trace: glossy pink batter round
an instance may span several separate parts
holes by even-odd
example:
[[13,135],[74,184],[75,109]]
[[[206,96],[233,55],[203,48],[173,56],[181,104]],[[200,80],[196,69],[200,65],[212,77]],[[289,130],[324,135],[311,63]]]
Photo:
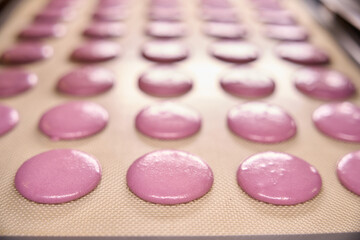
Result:
[[229,62],[238,63],[245,63],[249,62],[254,61],[258,58],[259,53],[258,48],[254,45],[250,43],[243,41],[217,41],[219,42],[215,42],[210,45],[210,53],[215,57],[221,60]]
[[170,150],[161,150],[146,154],[135,161],[128,170],[127,175],[127,184],[131,191],[140,198],[146,201],[159,204],[168,204],[166,205],[186,203],[192,201],[201,197],[211,190],[214,179],[211,168],[203,160],[196,156],[182,151]]
[[66,32],[66,28],[64,25],[56,23],[33,23],[25,28],[19,33],[19,37],[21,38],[30,39],[38,39],[56,37],[62,37],[64,36]]
[[314,68],[303,68],[296,72],[295,77],[295,85],[298,90],[307,95],[315,98],[327,100],[334,100],[347,98],[351,96],[355,93],[355,87],[351,80],[346,76],[338,71],[320,67]]
[[216,38],[227,39],[240,39],[245,37],[246,35],[246,29],[243,25],[235,23],[228,23],[212,22],[208,22],[204,27],[204,33],[208,35]]
[[211,8],[203,8],[202,10],[201,17],[204,21],[213,22],[233,23],[237,23],[239,19],[236,11],[235,11],[231,8],[215,8],[209,7]]
[[311,65],[320,64],[326,64],[330,61],[329,57],[327,53],[321,49],[309,43],[299,42],[296,43],[292,42],[285,42],[280,44],[279,44],[275,50],[278,56],[284,59],[295,63],[302,64],[307,64]]
[[195,134],[200,130],[201,124],[201,118],[200,114],[196,111],[192,109],[182,105],[171,102],[163,102],[147,107],[140,111],[136,118],[136,127],[139,131],[148,136],[154,138],[165,140],[173,140],[185,138]]
[[341,103],[335,103],[325,104],[316,109],[313,114],[313,121],[316,127],[322,132],[327,135],[336,139],[345,141],[354,142],[360,142],[360,107],[349,102],[343,102]]
[[120,54],[121,48],[119,44],[115,42],[108,41],[102,40],[104,41],[97,40],[99,41],[93,41],[87,42],[82,45],[73,51],[71,58],[76,61],[87,62],[94,62],[105,61],[110,60],[115,58]]
[[192,79],[187,75],[176,69],[175,67],[166,65],[159,65],[149,70],[140,76],[138,84],[140,89],[145,92],[151,95],[162,97],[169,97],[178,96],[184,94],[189,91],[192,87]]
[[256,69],[252,69],[243,67],[237,67],[232,69],[222,76],[220,82],[221,85],[224,90],[234,95],[244,97],[264,97],[272,94],[275,88],[275,84],[272,79]]
[[95,38],[113,38],[120,37],[124,35],[126,30],[125,26],[123,23],[113,22],[93,22],[92,24],[85,29],[84,34],[85,36]]
[[74,70],[60,78],[57,85],[57,89],[62,92],[67,94],[79,96],[90,96],[102,93],[112,88],[115,80],[115,77],[113,73],[105,68],[93,66],[88,66],[86,67],[82,67]]
[[247,103],[241,104],[233,108],[228,112],[227,121],[229,127],[235,134],[248,140],[264,143],[275,143],[287,140],[296,134],[296,124],[292,117],[281,108],[277,106],[260,102],[249,102]]
[[166,63],[175,62],[183,60],[187,58],[189,54],[189,51],[187,47],[182,42],[174,41],[170,41],[153,40],[155,41],[150,41],[144,44],[142,48],[142,55],[147,59],[152,61]]
[[53,49],[51,46],[36,42],[22,42],[24,43],[19,43],[11,48],[7,50],[3,53],[1,57],[1,61],[4,63],[11,64],[18,64],[29,63],[49,58],[53,55]]
[[291,26],[271,25],[266,25],[265,35],[270,38],[283,41],[306,41],[308,38],[308,34],[304,27],[298,26]]
[[18,112],[14,109],[10,107],[3,105],[0,104],[0,136],[4,135],[15,127],[19,121],[19,116]]
[[344,156],[339,162],[337,166],[337,175],[342,185],[352,192],[360,196],[360,179],[359,175],[360,171],[360,151],[355,151]]
[[148,15],[150,20],[159,21],[178,22],[179,20],[180,22],[183,17],[183,15],[179,8],[174,8],[162,7],[156,6],[158,7],[152,7],[149,11]]
[[98,21],[112,22],[115,21],[121,21],[125,20],[128,16],[129,15],[127,10],[123,7],[112,7],[110,8],[100,8],[94,13],[93,18]]
[[84,138],[95,134],[104,129],[107,124],[109,118],[108,113],[103,107],[95,103],[83,101],[73,101],[54,107],[46,112],[41,118],[39,124],[39,129],[53,140],[67,140]]
[[76,14],[75,13],[71,8],[45,8],[35,16],[35,21],[38,22],[42,22],[46,23],[64,21],[70,21],[74,19]]
[[33,87],[37,83],[38,79],[36,75],[32,73],[26,71],[22,69],[7,69],[0,72],[0,97],[8,97],[17,95]]
[[177,38],[182,37],[186,35],[186,29],[184,24],[182,23],[175,22],[159,21],[153,21],[148,24],[146,28],[146,34],[152,37],[161,38]]
[[41,153],[25,161],[18,170],[15,177],[15,187],[21,195],[29,200],[39,203],[54,204],[68,202],[79,198],[91,192],[99,183],[101,179],[101,167],[98,161],[93,157],[81,151],[69,149],[57,149]]
[[321,177],[316,169],[311,165],[305,161],[299,158],[289,154],[278,152],[273,152],[269,151],[253,155],[242,162],[237,172],[237,180],[240,187],[249,195],[257,200],[276,205],[293,205],[305,202],[315,197],[320,192],[322,184]]

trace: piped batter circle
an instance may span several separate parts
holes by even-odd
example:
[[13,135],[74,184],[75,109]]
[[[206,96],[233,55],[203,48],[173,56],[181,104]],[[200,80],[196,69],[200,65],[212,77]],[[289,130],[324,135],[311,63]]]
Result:
[[319,107],[314,111],[313,116],[313,121],[316,127],[323,133],[333,138],[340,140],[351,142],[360,142],[360,107],[349,102],[341,102],[339,103],[333,103],[325,104]]
[[201,197],[211,190],[214,179],[212,171],[208,164],[198,157],[186,152],[174,150],[161,150],[146,154],[135,161],[128,170],[127,175],[127,184],[129,188],[135,195],[144,200],[149,202],[168,205],[186,203],[192,201]]
[[285,42],[279,44],[276,48],[276,52],[278,56],[288,61],[300,64],[310,64],[308,65],[326,64],[330,61],[328,54],[323,50],[309,43],[301,42]]
[[56,38],[64,36],[66,32],[66,28],[63,24],[53,23],[33,23],[25,28],[19,33],[19,37],[21,38],[30,39],[38,39],[56,37]]
[[253,141],[263,143],[278,143],[289,139],[295,135],[297,130],[295,122],[291,116],[283,109],[275,105],[261,102],[248,102],[234,107],[228,112],[227,119],[228,126],[232,132],[241,137]]
[[167,41],[163,40],[155,40],[147,42],[143,45],[142,50],[142,55],[147,59],[152,61],[164,63],[168,63],[175,62],[183,60],[187,58],[189,54],[189,51],[185,44],[181,42],[168,40]]
[[0,136],[4,135],[15,127],[19,121],[19,116],[18,112],[14,109],[10,107],[3,105],[0,104]]
[[95,134],[104,129],[108,122],[109,116],[107,111],[101,106],[95,103],[84,101],[72,101],[54,107],[47,111],[41,118],[39,124],[39,129],[53,140],[67,140],[84,138]]
[[245,37],[247,33],[246,29],[243,25],[236,23],[229,23],[213,22],[209,22],[207,23],[206,23],[203,29],[204,33],[208,35],[216,38],[225,39],[240,39]]
[[175,103],[174,102],[166,101],[147,107],[140,111],[136,117],[136,122],[135,120],[136,127],[140,132],[150,137],[165,140],[173,140],[185,138],[193,135],[199,131],[201,126],[201,118],[200,114],[196,111],[186,106]]
[[273,92],[275,88],[275,84],[273,80],[265,74],[257,70],[249,68],[241,67],[237,67],[231,69],[221,77],[220,82],[222,88],[229,93],[237,96],[244,97],[264,97],[269,95]]
[[121,48],[119,44],[115,42],[102,40],[96,40],[98,41],[93,41],[87,42],[82,45],[74,50],[71,56],[72,59],[76,61],[85,62],[94,62],[105,61],[110,60],[115,58],[120,54]]
[[15,69],[7,69],[0,72],[0,97],[8,97],[17,95],[33,87],[37,83],[38,79],[38,77],[34,74],[26,71],[22,69],[17,69],[13,68]]
[[94,22],[85,29],[83,34],[88,37],[95,38],[113,38],[120,37],[124,35],[126,31],[125,25],[123,23],[115,22]]
[[184,94],[189,91],[192,87],[192,80],[189,76],[182,72],[176,69],[175,67],[167,65],[159,65],[149,70],[140,76],[138,84],[140,89],[145,92],[151,95],[162,97],[169,97],[178,96]]
[[327,100],[334,100],[343,99],[347,98],[351,96],[355,93],[355,87],[351,80],[346,76],[342,73],[335,70],[324,68],[316,67],[318,68],[313,67],[311,68],[304,68],[297,71],[295,75],[295,85],[298,90],[307,95],[315,98]]
[[62,92],[68,94],[78,96],[90,96],[102,93],[111,89],[114,83],[115,79],[114,74],[110,71],[104,68],[95,66],[86,66],[74,70],[60,78],[57,85],[57,89]]
[[19,43],[16,45],[10,48],[3,53],[1,57],[1,61],[4,63],[13,64],[18,64],[29,63],[38,61],[49,58],[53,55],[53,49],[51,46],[36,42],[22,42],[24,43]]
[[221,40],[223,41],[218,41],[211,44],[209,50],[211,54],[215,57],[219,59],[227,62],[238,63],[245,63],[254,61],[258,58],[259,54],[258,49],[256,46],[251,43],[243,41],[239,41]]
[[182,23],[177,22],[159,21],[153,21],[149,23],[148,24],[146,28],[146,34],[152,37],[161,38],[177,38],[182,37],[186,35],[186,29],[184,24]]
[[360,196],[360,179],[359,175],[360,171],[360,151],[356,151],[350,153],[346,155],[338,162],[337,169],[337,175],[339,180],[343,186],[352,192]]
[[91,192],[99,183],[101,179],[101,167],[98,161],[93,157],[81,151],[70,149],[57,149],[41,153],[29,159],[22,164],[18,170],[15,177],[15,187],[21,195],[29,200],[39,203],[54,204],[68,202],[79,198]]
[[237,181],[240,187],[250,196],[260,201],[277,205],[293,205],[305,202],[315,197],[320,192],[322,184],[321,177],[316,168],[305,161],[292,155],[284,153],[268,151],[256,154],[243,161],[239,167],[237,173]]

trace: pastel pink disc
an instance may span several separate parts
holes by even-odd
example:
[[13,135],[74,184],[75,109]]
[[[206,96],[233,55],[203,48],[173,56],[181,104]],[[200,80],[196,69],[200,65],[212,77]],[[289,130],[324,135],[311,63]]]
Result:
[[151,69],[140,76],[138,84],[140,89],[145,92],[151,95],[162,97],[169,97],[178,96],[184,94],[189,91],[192,87],[192,79],[187,75],[177,70],[174,67],[165,65],[161,66],[161,65]]
[[280,43],[275,50],[278,56],[284,59],[295,63],[302,64],[307,64],[311,65],[320,64],[326,64],[330,62],[329,57],[327,53],[321,49],[309,43],[299,42],[288,42],[286,43]]
[[165,7],[174,8],[179,6],[179,1],[175,0],[153,0],[151,1],[150,2],[150,6],[158,6]]
[[33,87],[37,83],[38,79],[36,75],[34,74],[21,69],[8,69],[1,72],[0,73],[0,97],[7,97],[14,96],[23,92]]
[[175,22],[157,21],[153,21],[148,24],[146,28],[146,34],[152,37],[161,38],[176,38],[185,36],[186,32],[185,25],[182,23]]
[[113,38],[120,37],[124,35],[126,31],[125,25],[123,23],[113,22],[93,22],[90,26],[85,29],[84,34],[85,36],[95,38]]
[[100,0],[98,6],[98,8],[106,8],[119,7],[123,7],[128,6],[126,5],[130,2],[127,0]]
[[344,102],[340,103],[335,103],[325,104],[316,109],[313,114],[313,121],[318,130],[331,137],[340,140],[352,142],[360,142],[360,107],[357,106],[349,102]]
[[53,55],[53,49],[51,46],[42,44],[37,42],[26,42],[22,43],[19,43],[11,48],[7,50],[3,53],[1,57],[1,61],[4,63],[11,64],[18,64],[29,63],[38,61],[49,58]]
[[38,22],[44,22],[46,23],[64,21],[70,21],[74,19],[75,17],[75,13],[72,9],[68,8],[45,8],[35,16],[35,21]]
[[60,78],[57,85],[57,89],[62,92],[68,94],[78,96],[90,96],[102,93],[111,89],[115,81],[115,77],[113,73],[105,68],[93,66],[88,66],[86,67],[82,67],[74,70]]
[[231,2],[227,0],[201,0],[201,4],[205,7],[222,8],[231,8],[232,6]]
[[237,67],[232,69],[225,74],[221,78],[220,83],[223,89],[229,93],[237,96],[248,97],[264,97],[269,95],[274,92],[275,87],[275,83],[271,78],[257,70],[248,68]]
[[99,21],[104,21],[106,22],[111,21],[109,22],[116,21],[121,21],[125,20],[128,16],[129,15],[127,10],[125,8],[121,7],[113,7],[109,8],[101,8],[96,11],[93,16],[93,18]]
[[170,21],[172,22],[179,21],[183,18],[183,14],[182,13],[178,8],[158,7],[152,7],[149,11],[148,15],[150,20],[159,21]]
[[15,187],[21,195],[29,200],[39,203],[52,204],[63,203],[78,199],[91,192],[99,183],[101,179],[101,167],[98,161],[93,157],[81,151],[69,149],[57,149],[41,153],[29,159],[22,164],[18,170],[15,177]]
[[95,134],[104,129],[107,124],[109,117],[108,112],[101,106],[95,103],[83,101],[73,101],[54,107],[46,112],[41,118],[39,124],[39,129],[53,140],[67,140],[84,138]]
[[64,25],[56,23],[33,23],[25,28],[19,33],[19,37],[21,38],[32,39],[36,39],[49,38],[56,37],[56,38],[64,36],[66,32],[66,28]]
[[266,25],[265,35],[270,38],[283,41],[306,41],[308,38],[308,34],[304,27],[298,26],[292,26],[272,25]]
[[0,136],[4,135],[5,134],[14,128],[17,124],[19,120],[19,116],[18,112],[14,109],[10,107],[4,105],[0,105]]
[[275,105],[259,102],[248,102],[232,108],[228,113],[227,120],[228,126],[232,132],[241,137],[255,142],[268,143],[278,143],[289,139],[296,134],[296,124],[292,117],[281,108]]
[[204,28],[205,35],[206,34],[212,37],[224,39],[240,39],[245,37],[246,35],[246,29],[243,25],[235,23],[229,23],[211,22],[207,22]]
[[316,168],[305,161],[299,158],[289,154],[269,151],[256,154],[243,161],[237,171],[237,181],[240,187],[249,195],[257,200],[276,205],[293,205],[305,202],[315,197],[320,192],[322,185],[321,177]]
[[146,154],[135,161],[128,170],[127,175],[127,184],[129,188],[135,195],[144,200],[149,202],[168,205],[186,203],[204,196],[212,187],[214,179],[212,171],[208,164],[198,157],[187,152],[172,150],[161,150]]
[[176,41],[172,41],[168,40],[169,41],[153,40],[155,41],[150,41],[144,44],[142,48],[142,54],[146,59],[157,62],[166,63],[175,62],[183,60],[187,58],[189,54],[189,51],[187,47],[184,43]]
[[360,169],[360,151],[355,151],[344,156],[339,162],[337,166],[337,175],[342,185],[352,192],[360,196],[360,179],[359,175]]
[[201,17],[204,21],[215,22],[235,23],[237,23],[239,19],[237,13],[231,8],[216,8],[210,7],[212,8],[203,8],[201,15]]
[[260,11],[259,17],[260,21],[267,24],[282,25],[296,25],[296,21],[291,13],[285,10],[262,10],[264,11]]
[[355,87],[351,80],[343,74],[337,71],[319,67],[315,68],[303,68],[296,72],[295,79],[295,85],[298,90],[307,95],[315,98],[327,100],[334,100],[343,99],[347,98],[351,96],[355,93]]
[[196,111],[188,107],[171,102],[163,102],[147,107],[140,111],[136,117],[136,128],[142,133],[150,137],[165,140],[173,140],[185,138],[193,135],[199,131],[201,126],[201,118],[200,114]]
[[259,53],[258,48],[254,45],[250,43],[243,41],[219,41],[212,43],[210,46],[210,53],[215,57],[219,59],[227,62],[240,63],[245,63],[249,62],[254,61],[258,58]]
[[105,61],[110,60],[115,58],[120,54],[121,48],[119,44],[115,42],[100,40],[97,41],[93,41],[87,42],[82,45],[74,50],[71,56],[72,59],[76,61],[87,62],[94,62]]

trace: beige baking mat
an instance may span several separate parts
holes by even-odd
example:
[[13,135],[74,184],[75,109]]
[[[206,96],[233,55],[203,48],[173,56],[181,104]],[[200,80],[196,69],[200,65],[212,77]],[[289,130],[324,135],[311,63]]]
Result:
[[[258,45],[262,50],[262,57],[251,65],[269,73],[277,81],[275,94],[261,100],[282,106],[295,118],[298,128],[298,134],[289,141],[279,144],[267,145],[250,142],[237,137],[228,130],[226,124],[226,113],[233,106],[248,100],[231,96],[219,88],[219,75],[232,65],[211,58],[206,51],[212,39],[203,35],[201,31],[202,24],[197,15],[198,1],[181,1],[186,11],[186,23],[190,30],[188,37],[184,38],[191,48],[191,57],[177,66],[192,76],[195,84],[191,92],[174,100],[191,106],[199,111],[203,118],[202,130],[196,135],[185,140],[167,142],[150,139],[138,133],[134,127],[134,119],[139,109],[162,99],[145,95],[137,87],[137,77],[153,64],[140,57],[139,48],[146,39],[143,34],[145,23],[146,1],[133,1],[131,15],[127,21],[128,33],[126,37],[116,40],[125,48],[121,58],[102,64],[115,72],[117,77],[116,85],[110,92],[86,99],[103,105],[110,112],[110,122],[106,129],[95,136],[82,140],[53,142],[39,132],[37,126],[40,116],[51,107],[69,100],[80,99],[55,93],[54,87],[59,77],[78,65],[69,61],[68,56],[75,47],[85,40],[81,35],[82,30],[91,22],[90,13],[94,10],[95,1],[86,0],[82,3],[75,21],[67,24],[69,31],[65,38],[47,41],[55,48],[55,55],[51,60],[24,66],[39,75],[39,83],[35,88],[21,95],[6,99],[1,99],[1,103],[16,108],[20,114],[20,123],[15,129],[0,139],[0,234],[4,235],[97,236],[149,236],[294,234],[349,232],[360,231],[360,197],[343,188],[336,178],[335,170],[337,161],[346,154],[359,148],[359,144],[346,143],[327,138],[316,130],[311,121],[312,112],[324,102],[305,97],[294,88],[292,80],[293,73],[299,66],[277,59],[272,52],[276,42],[262,38],[261,25],[257,22],[254,10],[245,6],[246,0],[236,1],[237,8],[249,32],[248,40]],[[215,180],[212,190],[204,197],[191,203],[173,206],[162,206],[145,202],[133,195],[127,188],[125,177],[127,169],[136,158],[154,149],[178,149],[190,152],[203,158],[213,169]],[[84,151],[97,157],[103,168],[103,177],[99,186],[90,194],[76,201],[58,205],[43,205],[26,200],[15,190],[13,182],[16,171],[25,160],[41,152],[58,148],[72,148]],[[260,202],[251,198],[238,187],[235,175],[239,164],[250,155],[267,150],[282,151],[301,157],[315,166],[323,178],[323,187],[320,194],[313,200],[296,206],[276,206]],[[301,1],[283,1],[310,32],[311,41],[329,51],[332,59],[331,67],[343,71],[352,78],[360,92],[359,69],[349,60],[325,31],[310,18],[306,8]],[[31,21],[32,16],[44,6],[45,0],[27,0],[20,3],[1,30],[1,52],[15,41],[16,34]],[[360,98],[357,96],[349,100],[358,104]]]

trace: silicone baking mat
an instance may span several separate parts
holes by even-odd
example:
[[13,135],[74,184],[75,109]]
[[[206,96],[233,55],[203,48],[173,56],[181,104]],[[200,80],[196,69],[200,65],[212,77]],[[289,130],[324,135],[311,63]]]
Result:
[[[194,88],[187,94],[172,100],[191,106],[201,113],[203,121],[201,131],[190,139],[174,141],[163,141],[150,139],[137,132],[134,126],[135,116],[142,108],[164,99],[149,96],[141,92],[137,86],[138,76],[154,64],[141,57],[140,48],[147,39],[143,30],[148,20],[146,16],[147,1],[131,1],[131,13],[126,22],[128,33],[122,38],[114,40],[123,46],[123,54],[119,59],[99,64],[113,71],[117,78],[116,86],[110,91],[96,97],[78,98],[56,93],[55,86],[59,77],[80,65],[69,60],[72,50],[87,39],[81,36],[83,29],[91,23],[91,14],[96,6],[96,1],[81,1],[75,20],[68,24],[67,37],[46,41],[56,49],[54,57],[45,61],[23,66],[38,75],[39,81],[34,89],[17,96],[0,100],[2,104],[14,107],[20,112],[20,122],[15,129],[0,138],[0,234],[4,236],[212,236],[241,236],[268,235],[360,232],[360,198],[343,187],[338,181],[335,173],[337,161],[346,154],[359,149],[359,144],[347,143],[331,139],[318,132],[311,120],[312,112],[324,102],[306,97],[296,90],[292,80],[295,70],[302,67],[279,59],[272,52],[277,43],[264,37],[254,9],[248,6],[249,0],[234,1],[237,10],[249,32],[247,39],[261,48],[261,58],[250,65],[271,74],[277,84],[274,94],[260,101],[277,104],[287,110],[294,118],[298,127],[297,135],[289,141],[269,145],[250,142],[237,137],[228,130],[226,123],[226,114],[231,107],[249,100],[230,96],[219,87],[219,76],[233,65],[212,58],[208,53],[208,45],[215,40],[202,34],[202,21],[199,17],[199,1],[181,1],[189,34],[183,40],[191,49],[190,58],[177,64],[178,68],[188,73],[194,79]],[[157,149],[179,149],[198,155],[212,167],[215,179],[213,187],[207,195],[191,203],[172,206],[165,206],[148,203],[134,196],[126,186],[126,171],[133,161],[144,154]],[[65,204],[51,205],[38,204],[24,199],[16,190],[13,183],[16,170],[27,159],[39,153],[55,148],[72,148],[84,151],[96,157],[102,165],[103,177],[99,186],[87,196]],[[281,151],[301,157],[316,167],[322,176],[323,187],[319,195],[311,201],[294,206],[275,206],[252,199],[238,187],[235,175],[239,164],[250,155],[267,150]],[[46,110],[58,104],[77,99],[83,99],[99,103],[109,111],[110,121],[105,130],[94,136],[82,140],[70,141],[51,141],[37,129],[39,119]],[[312,19],[301,1],[283,1],[283,3],[310,32],[310,41],[329,52],[332,62],[329,67],[343,72],[353,79],[358,91],[360,87],[359,70],[345,55],[327,33]],[[32,20],[33,16],[45,5],[46,0],[20,1],[0,31],[1,39],[0,52],[9,47],[16,41],[16,34]],[[358,95],[348,100],[360,105]]]

